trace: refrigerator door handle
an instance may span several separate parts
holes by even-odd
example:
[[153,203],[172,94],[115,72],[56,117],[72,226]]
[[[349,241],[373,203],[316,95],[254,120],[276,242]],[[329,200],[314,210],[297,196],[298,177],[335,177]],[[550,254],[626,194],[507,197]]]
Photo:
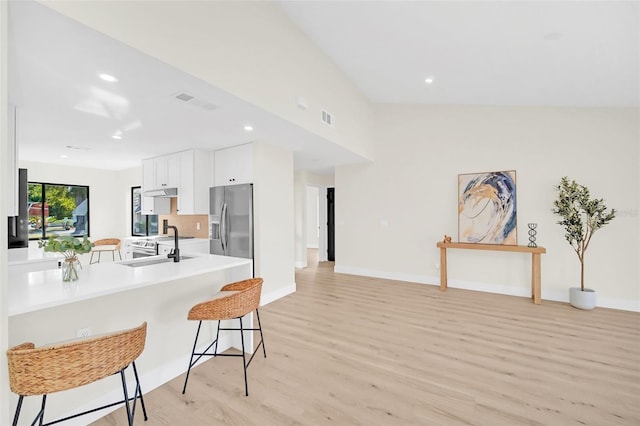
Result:
[[220,235],[223,252],[226,254],[227,250],[227,218],[226,214],[227,210],[227,205],[225,202],[222,207],[220,223],[221,225],[221,230]]

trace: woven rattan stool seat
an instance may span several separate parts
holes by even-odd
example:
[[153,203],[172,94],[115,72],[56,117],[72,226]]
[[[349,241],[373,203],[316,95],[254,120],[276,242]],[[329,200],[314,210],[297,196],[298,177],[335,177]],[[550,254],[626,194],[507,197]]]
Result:
[[[120,403],[126,404],[130,422],[132,424],[136,400],[140,399],[145,419],[147,418],[134,360],[142,353],[145,345],[147,322],[135,328],[95,337],[63,343],[37,347],[32,343],[24,343],[11,348],[7,352],[10,389],[20,396],[14,419],[16,425],[24,396],[43,395],[42,408],[36,419],[40,418],[40,424],[44,424],[44,410],[47,394],[79,387],[118,373],[122,374],[125,398]],[[132,364],[136,381],[136,390],[133,397],[128,396],[123,371]],[[72,418],[88,413],[84,412],[68,417]],[[133,399],[133,412],[128,406]],[[114,405],[110,404],[101,408]]]
[[[246,371],[255,354],[255,350],[247,362],[245,357],[244,336],[244,331],[259,331],[260,341],[254,350],[262,346],[265,359],[266,354],[258,310],[263,282],[263,278],[252,278],[223,286],[215,298],[195,305],[191,308],[186,319],[199,322],[191,357],[182,393],[185,393],[190,371],[202,356],[235,356],[243,358],[245,385],[245,393],[248,397],[248,388]],[[229,330],[240,331],[242,346],[242,354],[234,354],[216,353],[220,330]],[[216,337],[202,353],[195,353],[202,321],[218,321]],[[242,321],[242,317],[255,311],[258,324],[258,328],[244,328]],[[220,320],[239,319],[239,328],[220,328]],[[213,353],[208,352],[213,347]]]

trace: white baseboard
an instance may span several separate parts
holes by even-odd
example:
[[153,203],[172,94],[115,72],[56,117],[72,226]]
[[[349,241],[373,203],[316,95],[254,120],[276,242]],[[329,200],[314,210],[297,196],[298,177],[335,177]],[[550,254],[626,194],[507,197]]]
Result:
[[267,293],[263,293],[261,297],[261,306],[263,306],[290,294],[295,293],[296,289],[296,284],[295,282],[287,286]]
[[439,277],[430,277],[422,275],[412,274],[405,274],[374,270],[369,269],[345,266],[340,266],[336,265],[334,268],[334,272],[339,273],[354,275],[364,276],[401,281],[411,282],[425,284],[439,285]]
[[[340,273],[401,281],[440,286],[440,277],[414,274],[405,274],[374,270],[363,268],[336,265],[334,269],[335,273]],[[530,297],[530,288],[514,288],[500,284],[449,279],[447,285],[451,288],[455,288],[523,297]],[[597,298],[597,307],[608,308],[629,311],[640,312],[640,301],[636,300],[615,299],[607,298]],[[543,286],[541,294],[543,300],[548,300],[569,303],[569,292],[568,287],[565,292],[556,290],[546,291]]]
[[296,261],[295,264],[295,268],[306,268],[308,266],[306,262],[298,261]]

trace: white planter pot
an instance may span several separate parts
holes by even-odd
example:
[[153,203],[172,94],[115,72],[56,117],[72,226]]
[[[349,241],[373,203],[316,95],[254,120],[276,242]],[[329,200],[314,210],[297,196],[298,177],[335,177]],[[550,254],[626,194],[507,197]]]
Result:
[[586,289],[586,287],[584,291],[577,287],[570,287],[570,304],[574,307],[585,310],[590,310],[596,307],[596,292],[590,289]]

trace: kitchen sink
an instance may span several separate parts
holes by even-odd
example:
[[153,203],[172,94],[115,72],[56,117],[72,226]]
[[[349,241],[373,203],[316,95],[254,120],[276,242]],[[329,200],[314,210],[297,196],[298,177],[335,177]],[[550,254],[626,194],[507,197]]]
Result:
[[[131,267],[136,267],[147,266],[166,263],[174,263],[174,258],[162,257],[161,258],[143,259],[135,259],[135,260],[119,262],[120,264]],[[180,261],[182,261],[194,258],[196,256],[180,256]]]

